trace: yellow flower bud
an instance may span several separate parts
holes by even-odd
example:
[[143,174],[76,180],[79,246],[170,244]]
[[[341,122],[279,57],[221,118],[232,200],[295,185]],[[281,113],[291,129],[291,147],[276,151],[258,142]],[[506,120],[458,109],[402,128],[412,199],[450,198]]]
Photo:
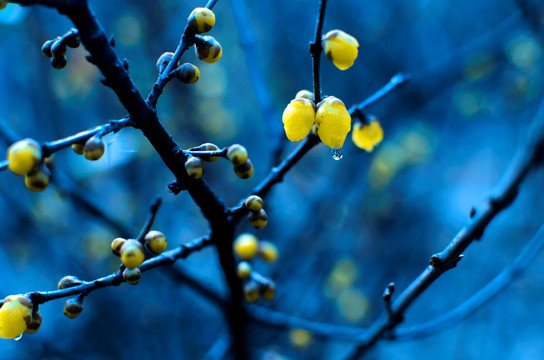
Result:
[[190,156],[186,162],[185,163],[185,168],[188,175],[194,179],[199,179],[203,176],[204,168],[203,162],[199,158],[191,156]]
[[273,262],[277,261],[279,254],[278,248],[277,248],[275,244],[269,241],[264,240],[259,242],[259,247],[258,252],[261,257],[267,262]]
[[11,339],[19,337],[26,330],[28,325],[32,322],[32,304],[27,297],[20,295],[10,295],[5,298],[2,306],[0,309],[0,338]]
[[200,75],[200,71],[198,67],[193,64],[189,63],[183,63],[178,69],[175,74],[176,78],[185,83],[192,84],[196,83],[199,79]]
[[71,319],[75,319],[76,318],[80,315],[83,310],[83,306],[78,298],[73,298],[66,300],[63,310],[64,314],[64,315]]
[[143,245],[139,242],[133,239],[128,239],[123,245],[120,250],[121,260],[126,267],[130,269],[134,269],[138,267],[143,263],[145,259],[145,255]]
[[104,155],[105,151],[105,145],[101,137],[97,136],[93,136],[86,141],[84,148],[84,154],[87,159],[93,161],[100,159]]
[[247,179],[252,177],[254,173],[254,169],[251,161],[248,159],[244,164],[234,166],[234,170],[238,177],[242,179]]
[[211,10],[207,8],[197,7],[191,13],[188,18],[188,25],[194,32],[198,34],[205,33],[211,30],[215,24],[215,15]]
[[31,172],[35,168],[36,168],[41,161],[43,156],[42,150],[40,146],[35,140],[27,138],[19,141],[10,146],[7,151],[7,158],[9,162],[8,168],[15,174],[23,176]]
[[30,323],[27,327],[24,333],[32,334],[37,332],[41,326],[43,318],[39,312],[36,312],[32,314],[32,319]]
[[250,212],[248,216],[248,219],[253,227],[259,229],[266,227],[268,221],[267,216],[267,215],[264,209],[259,210],[261,211],[255,212]]
[[47,166],[43,165],[39,166],[26,175],[25,176],[25,185],[29,190],[38,192],[43,191],[48,187],[50,180],[51,173]]
[[164,52],[159,58],[156,63],[157,70],[162,74],[171,61],[174,55],[174,53],[170,52]]
[[[219,151],[221,150],[217,145],[210,143],[205,143],[197,147],[202,151]],[[202,160],[212,162],[218,161],[221,158],[217,156],[212,156],[203,155],[199,156]]]
[[222,48],[218,41],[214,38],[210,36],[198,36],[195,40],[195,52],[198,58],[203,61],[210,64],[219,61],[222,55]]
[[71,145],[71,146],[73,150],[76,154],[83,155],[84,153],[84,151],[85,143],[75,143]]
[[314,103],[310,100],[303,98],[296,98],[290,102],[283,112],[282,119],[287,138],[291,141],[298,141],[304,139],[311,130],[315,120],[315,115],[316,115]]
[[57,289],[62,289],[77,286],[82,284],[83,283],[80,279],[75,276],[68,275],[61,278],[57,285]]
[[336,67],[341,70],[346,70],[352,66],[358,55],[358,49],[359,43],[354,37],[340,30],[332,30],[323,36],[323,45],[325,54],[328,59],[331,60]]
[[374,147],[378,144],[383,140],[383,130],[380,125],[380,124],[376,118],[372,118],[368,124],[363,124],[359,122],[355,122],[352,134],[352,140],[356,146],[369,152],[373,151]]
[[120,250],[126,241],[126,239],[120,238],[115,238],[111,243],[111,248],[114,255],[119,256],[120,256]]
[[298,91],[295,97],[296,99],[298,98],[302,98],[307,99],[311,101],[314,101],[315,99],[314,93],[308,90],[302,90]]
[[252,303],[256,302],[259,298],[259,285],[257,282],[253,281],[249,281],[244,287],[243,292],[244,290],[244,296],[247,302]]
[[240,279],[246,279],[250,278],[252,267],[250,263],[246,261],[243,261],[239,263],[237,267],[237,274]]
[[317,129],[318,135],[323,143],[331,148],[339,149],[343,146],[345,139],[351,128],[351,118],[343,102],[335,97],[329,96],[323,100],[317,105],[317,109],[315,123]]
[[123,271],[122,275],[124,280],[128,283],[132,285],[138,284],[141,279],[141,273],[139,269],[138,268],[132,269],[127,268]]
[[267,301],[271,301],[275,299],[276,293],[276,287],[274,283],[275,282],[269,281],[262,285],[260,290],[262,298]]
[[150,251],[156,254],[160,254],[166,250],[168,242],[166,238],[163,233],[158,231],[152,230],[147,233],[144,238],[145,244]]
[[249,210],[255,212],[259,212],[263,207],[263,202],[262,198],[256,195],[250,195],[244,202],[244,206]]
[[235,165],[241,165],[247,162],[248,158],[248,154],[247,149],[243,146],[239,144],[234,144],[229,147],[227,153],[227,157],[232,164]]
[[247,233],[243,233],[237,237],[233,244],[233,249],[235,254],[241,258],[246,260],[250,260],[257,254],[258,250],[258,242],[257,237],[251,234]]

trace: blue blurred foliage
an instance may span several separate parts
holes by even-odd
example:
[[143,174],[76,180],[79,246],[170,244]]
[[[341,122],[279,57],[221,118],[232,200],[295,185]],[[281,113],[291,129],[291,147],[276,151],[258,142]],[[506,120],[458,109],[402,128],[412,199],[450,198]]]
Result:
[[[265,201],[270,225],[257,232],[244,222],[240,229],[277,243],[281,258],[275,265],[256,263],[257,269],[277,282],[278,295],[271,307],[300,317],[349,326],[367,327],[383,310],[381,295],[386,284],[393,280],[401,291],[424,269],[431,254],[442,250],[467,220],[471,206],[479,204],[498,181],[518,145],[523,142],[543,93],[543,50],[513,2],[401,0],[365,1],[329,0],[324,31],[339,28],[355,36],[360,41],[359,57],[352,68],[342,73],[325,59],[322,64],[323,93],[341,98],[348,105],[362,101],[398,71],[412,74],[412,82],[369,109],[381,120],[386,140],[370,155],[346,141],[343,160],[334,162],[327,147],[319,146],[303,159]],[[229,206],[235,204],[265,176],[272,162],[271,150],[276,140],[269,132],[251,84],[250,66],[261,67],[278,115],[298,90],[313,87],[308,44],[313,35],[317,6],[316,1],[246,1],[250,15],[244,23],[255,31],[259,63],[247,66],[229,0],[220,0],[214,10],[218,21],[211,33],[223,45],[223,58],[215,65],[204,64],[190,51],[182,59],[199,65],[202,79],[195,85],[169,84],[157,107],[159,117],[178,143],[187,148],[211,141],[222,147],[238,142],[247,147],[256,170],[252,180],[239,180],[224,161],[207,165],[205,177]],[[43,326],[36,335],[25,335],[19,342],[1,340],[0,359],[83,359],[202,358],[227,330],[221,310],[183,284],[170,279],[167,268],[144,273],[140,285],[97,290],[84,300],[85,311],[74,321],[62,316],[63,300],[42,304]],[[69,50],[67,68],[56,72],[39,50],[42,43],[67,31],[72,25],[54,10],[10,6],[0,14],[0,120],[20,136],[46,141],[61,138],[126,115],[111,90],[101,85],[99,71],[86,61],[84,49]],[[119,259],[111,254],[109,244],[118,234],[53,185],[43,193],[28,193],[19,177],[2,171],[0,193],[0,223],[4,231],[0,239],[0,297],[37,290],[52,290],[63,275],[71,274],[89,280],[112,273],[119,267]],[[104,159],[92,164],[68,150],[55,155],[55,167],[69,175],[110,217],[128,225],[136,236],[147,215],[149,201],[158,193],[165,199],[154,227],[167,235],[171,247],[207,233],[207,223],[187,194],[172,196],[165,186],[174,179],[139,131],[128,129],[105,138],[109,145]],[[421,341],[379,343],[370,353],[368,359],[531,359],[544,354],[543,307],[544,257],[540,254],[521,280],[462,323]],[[543,221],[541,171],[524,184],[518,200],[489,226],[482,240],[469,248],[459,266],[437,281],[407,312],[407,325],[432,319],[465,300],[508,264]],[[174,51],[189,12],[204,1],[111,1],[91,2],[107,33],[115,34],[119,56],[129,58],[132,79],[145,97],[156,78],[155,60],[165,51]],[[314,338],[308,347],[296,348],[287,331],[250,324],[250,343],[257,359],[339,359],[350,349],[353,343]],[[226,291],[214,249],[208,248],[175,265],[221,293]],[[279,115],[273,127],[281,127]],[[9,145],[0,142],[0,152]],[[296,145],[286,144],[286,153]]]

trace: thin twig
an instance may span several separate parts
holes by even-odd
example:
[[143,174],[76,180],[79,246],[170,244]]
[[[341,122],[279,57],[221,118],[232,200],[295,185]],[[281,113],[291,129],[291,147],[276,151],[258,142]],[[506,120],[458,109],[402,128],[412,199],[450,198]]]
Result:
[[327,0],[320,0],[320,6],[319,11],[316,23],[316,28],[315,32],[314,41],[310,45],[310,52],[312,57],[313,79],[314,91],[315,103],[319,103],[321,100],[320,73],[320,62],[322,50],[321,38],[322,38],[323,27],[325,12]]
[[437,279],[445,272],[455,267],[462,256],[462,252],[475,240],[480,239],[484,231],[493,218],[512,203],[517,196],[520,185],[525,179],[530,171],[542,163],[544,152],[544,122],[540,121],[544,111],[544,103],[543,103],[534,123],[534,127],[531,131],[531,137],[526,147],[521,147],[507,170],[482,208],[471,212],[471,216],[468,222],[441,253],[436,254],[431,257],[430,264],[404,291],[392,305],[391,316],[382,316],[375,322],[368,332],[368,337],[346,358],[352,360],[359,358],[380,339],[384,337],[385,332],[391,331],[400,323],[407,308]]
[[544,225],[542,225],[536,233],[512,263],[512,264],[503,270],[492,280],[476,293],[467,300],[447,313],[431,321],[416,325],[396,330],[393,335],[393,339],[406,340],[410,340],[425,337],[448,328],[462,320],[481,307],[504,289],[515,280],[521,276],[524,270],[530,266],[536,257],[541,251],[544,244]]
[[406,84],[411,78],[410,74],[398,73],[391,78],[385,85],[363,101],[357,104],[352,105],[348,111],[351,116],[355,116],[371,105],[380,100],[394,90]]
[[[102,288],[112,286],[117,286],[124,282],[121,271],[115,273],[92,281],[86,282],[80,285],[63,289],[43,292],[33,292],[26,294],[32,301],[36,305],[42,304],[49,301],[57,299],[71,296],[83,293],[88,294],[93,291]],[[190,242],[182,244],[177,248],[163,253],[157,256],[147,260],[139,267],[140,272],[144,272],[163,265],[170,265],[179,259],[185,258],[192,253],[212,244],[210,237],[201,237]]]
[[150,209],[148,217],[140,233],[136,239],[137,241],[142,242],[145,236],[151,229],[155,220],[156,215],[162,203],[162,199],[158,194],[153,200],[150,206]]
[[[171,80],[181,58],[188,49],[194,44],[195,38],[195,33],[187,24],[182,36],[172,58],[165,69],[160,73],[158,78],[147,98],[146,102],[152,107],[155,108],[158,100],[168,82]],[[218,0],[210,0],[205,7],[211,10],[216,4]]]

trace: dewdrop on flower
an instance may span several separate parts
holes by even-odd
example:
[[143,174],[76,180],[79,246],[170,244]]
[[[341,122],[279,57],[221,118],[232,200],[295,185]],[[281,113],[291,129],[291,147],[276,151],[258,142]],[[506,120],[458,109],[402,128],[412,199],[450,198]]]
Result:
[[0,337],[7,339],[16,339],[23,334],[27,327],[32,321],[32,304],[27,297],[20,295],[10,295],[5,298],[2,306],[0,309]]
[[337,98],[332,96],[329,96],[322,100],[317,106],[317,110],[315,120],[317,131],[319,137],[323,143],[333,149],[339,150],[343,146],[345,139],[351,128],[351,118],[343,102]]

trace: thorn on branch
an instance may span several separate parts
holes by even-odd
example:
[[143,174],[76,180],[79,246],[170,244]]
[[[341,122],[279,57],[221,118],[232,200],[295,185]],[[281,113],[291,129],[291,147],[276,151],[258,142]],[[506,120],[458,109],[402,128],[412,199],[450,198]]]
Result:
[[434,254],[430,259],[429,264],[433,267],[443,272],[444,272],[451,269],[456,267],[458,263],[464,256],[465,255],[459,255],[457,258],[453,259],[448,259],[445,261],[441,259],[440,254]]
[[383,302],[384,300],[386,310],[389,317],[390,318],[394,317],[393,316],[391,304],[391,298],[395,290],[395,284],[392,282],[387,285],[387,286],[382,296]]
[[184,186],[176,180],[176,181],[173,182],[169,184],[168,185],[167,187],[169,191],[175,195],[177,195],[182,191],[187,190],[185,186]]
[[315,56],[319,56],[321,53],[323,49],[321,43],[321,42],[316,43],[314,42],[310,42],[310,44],[309,49],[311,54]]
[[469,215],[469,219],[470,217],[471,219],[476,215],[477,211],[475,207],[473,207],[475,206],[471,207]]
[[126,68],[124,69],[128,71],[129,69],[129,63],[128,59],[125,58],[123,61],[123,67]]
[[109,43],[112,47],[116,47],[116,41],[114,35],[111,35],[109,42]]

